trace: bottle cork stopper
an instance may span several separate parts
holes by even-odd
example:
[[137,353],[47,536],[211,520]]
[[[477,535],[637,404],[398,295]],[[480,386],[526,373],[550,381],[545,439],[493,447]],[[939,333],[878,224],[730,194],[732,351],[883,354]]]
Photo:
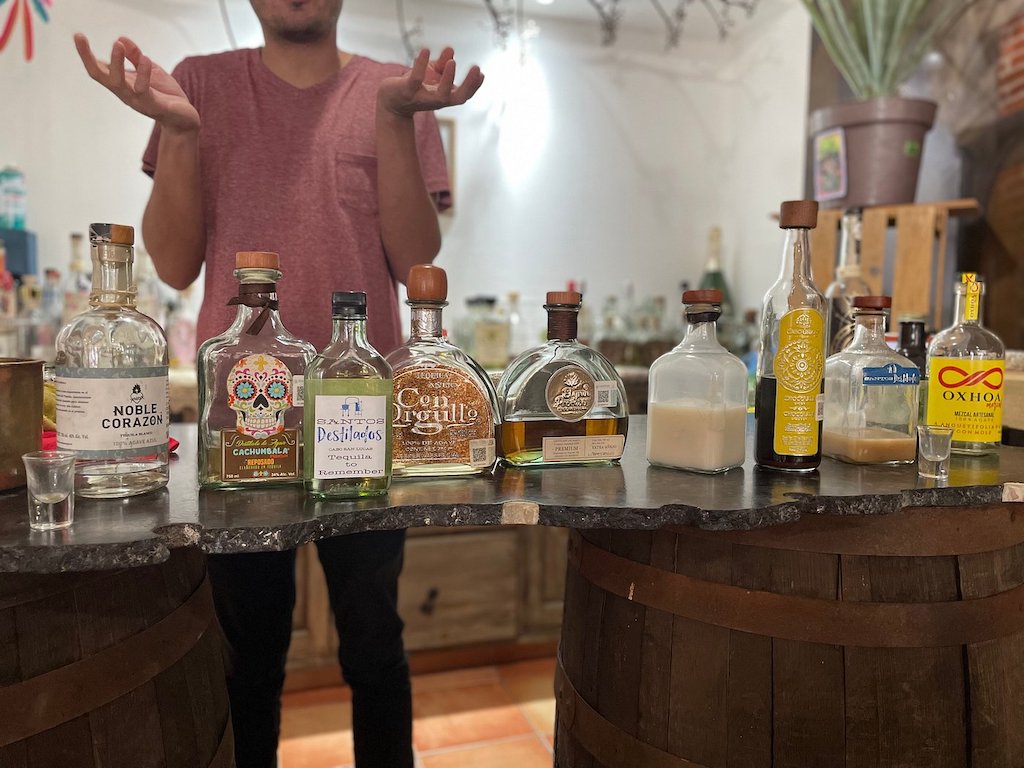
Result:
[[812,200],[783,201],[780,211],[780,228],[789,229],[793,228],[812,229],[816,227],[818,203]]
[[407,297],[411,301],[443,302],[447,300],[447,275],[443,268],[430,264],[419,264],[411,267],[407,283]]
[[579,305],[582,300],[582,295],[576,291],[557,291],[546,293],[546,303],[549,305]]
[[242,252],[237,252],[235,258],[235,269],[242,269],[250,268],[255,269],[265,269],[280,270],[280,258],[278,254],[273,252],[264,252],[256,251],[250,252],[244,251]]
[[875,309],[881,310],[891,308],[892,304],[892,299],[888,296],[857,296],[853,298],[852,304],[854,308]]
[[106,223],[91,223],[90,228],[90,241],[130,246],[134,245],[134,228],[130,226],[126,225]]
[[697,304],[701,303],[712,304],[720,304],[722,301],[722,291],[715,289],[702,289],[698,290],[689,290],[682,293],[682,302],[685,304]]

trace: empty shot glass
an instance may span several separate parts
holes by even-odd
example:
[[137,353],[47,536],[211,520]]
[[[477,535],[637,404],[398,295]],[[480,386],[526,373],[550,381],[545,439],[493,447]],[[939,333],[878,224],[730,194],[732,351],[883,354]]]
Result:
[[947,479],[949,472],[950,454],[953,429],[949,427],[925,425],[918,425],[918,474],[927,478]]
[[74,502],[75,452],[52,450],[32,452],[23,455],[26,472],[29,524],[32,530],[48,531],[65,528],[73,524]]

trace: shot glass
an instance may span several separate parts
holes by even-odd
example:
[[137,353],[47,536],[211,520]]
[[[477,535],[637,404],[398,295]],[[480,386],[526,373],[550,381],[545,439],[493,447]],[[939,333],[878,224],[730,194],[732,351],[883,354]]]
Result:
[[30,452],[22,456],[26,471],[29,524],[32,530],[48,531],[66,528],[73,523],[74,505],[75,452],[58,450]]
[[948,479],[952,435],[954,430],[950,427],[923,425],[918,425],[918,474],[927,478]]

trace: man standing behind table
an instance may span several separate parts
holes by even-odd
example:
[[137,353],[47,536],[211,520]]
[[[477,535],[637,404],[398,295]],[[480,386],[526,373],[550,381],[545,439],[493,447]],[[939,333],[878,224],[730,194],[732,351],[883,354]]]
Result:
[[[385,353],[401,342],[395,282],[403,282],[413,264],[433,261],[441,245],[436,209],[448,205],[448,178],[433,110],[467,102],[484,78],[475,65],[457,87],[452,49],[445,49],[434,63],[423,50],[409,70],[337,50],[336,38],[342,0],[250,0],[265,35],[265,47],[184,59],[169,76],[126,37],[114,43],[109,64],[96,61],[83,34],[74,38],[87,72],[133,109],[157,121],[142,167],[155,181],[142,223],[144,240],[163,281],[181,290],[194,281],[205,263],[205,295],[197,330],[201,341],[225,330],[235,311],[226,304],[234,294],[233,255],[238,250],[272,250],[281,254],[285,276],[279,288],[288,330],[322,348],[329,338],[330,292],[341,288],[367,291],[372,344]],[[339,660],[353,696],[353,734],[358,768],[412,768],[411,694],[396,604],[404,531],[343,536],[317,543],[339,634]],[[217,612],[228,643],[228,683],[239,768],[274,767],[280,724],[280,699],[295,596],[293,551],[209,556]]]

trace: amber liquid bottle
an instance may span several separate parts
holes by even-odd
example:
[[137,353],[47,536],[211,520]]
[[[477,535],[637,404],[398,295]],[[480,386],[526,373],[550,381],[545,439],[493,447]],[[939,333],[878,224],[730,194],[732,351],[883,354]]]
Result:
[[764,297],[755,401],[755,459],[758,466],[785,471],[811,471],[821,463],[822,400],[825,357],[825,299],[812,282],[808,231],[816,226],[818,204],[813,201],[791,201],[782,203],[779,227],[787,231],[780,276]]

